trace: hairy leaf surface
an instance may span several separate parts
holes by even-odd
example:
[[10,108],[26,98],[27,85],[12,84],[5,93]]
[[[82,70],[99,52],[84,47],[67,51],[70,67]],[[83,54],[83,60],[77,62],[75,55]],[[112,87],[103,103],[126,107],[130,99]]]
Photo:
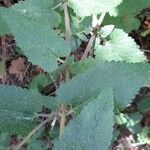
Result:
[[1,36],[7,34],[11,33],[10,32],[10,31],[7,25],[6,24],[6,23],[3,19],[1,15],[1,11],[0,14],[0,34]]
[[100,45],[99,42],[98,38],[95,46],[96,50],[95,56],[103,60],[105,60],[112,61],[110,60],[118,61],[122,61],[124,60],[128,62],[139,62],[146,61],[146,57],[144,55],[142,51],[140,51],[139,46],[135,43],[134,39],[133,39],[126,34],[122,29],[114,29],[114,30],[110,35],[109,40],[105,41],[103,45]]
[[45,106],[51,109],[51,110],[57,107],[57,102],[55,98],[53,98],[42,96],[39,93],[33,92],[23,89],[12,86],[5,86],[1,85],[0,88],[0,131],[8,131],[11,133],[25,134],[28,130],[28,133],[30,128],[31,130],[34,124],[35,126],[35,124],[32,119],[33,119],[34,115],[42,110],[42,106]]
[[40,0],[30,0],[28,1],[20,2],[20,3],[13,6],[9,9],[2,9],[1,13],[4,20],[5,20],[14,36],[17,44],[32,63],[38,65],[48,72],[52,72],[58,68],[57,59],[60,56],[65,56],[69,54],[70,52],[70,48],[66,41],[57,35],[57,33],[53,30],[54,26],[57,26],[60,21],[60,17],[59,16],[55,11],[51,9],[52,5],[52,2],[48,0],[44,0],[42,5]]
[[[80,72],[79,70],[86,70],[82,73],[77,75],[71,80],[65,83],[57,90],[57,94],[60,101],[66,101],[75,105],[77,105],[92,97],[96,96],[100,93],[102,89],[106,87],[110,87],[114,89],[115,100],[119,106],[125,107],[128,103],[129,104],[134,96],[138,91],[141,87],[145,85],[145,83],[149,78],[150,67],[149,64],[139,63],[129,63],[131,64],[124,62],[102,62],[96,63],[97,62],[93,59],[93,63],[90,67],[90,62],[88,61],[89,65],[85,65],[86,62],[82,62],[79,66],[78,72]],[[95,62],[95,66],[94,67],[94,62]],[[91,62],[92,64],[92,59]]]
[[106,89],[95,99],[86,106],[85,106],[80,114],[72,121],[67,125],[64,131],[64,135],[54,142],[54,150],[82,150],[80,149],[89,150],[97,150],[100,148],[103,150],[108,150],[109,145],[111,141],[113,128],[113,93],[111,89],[107,88],[107,91]]

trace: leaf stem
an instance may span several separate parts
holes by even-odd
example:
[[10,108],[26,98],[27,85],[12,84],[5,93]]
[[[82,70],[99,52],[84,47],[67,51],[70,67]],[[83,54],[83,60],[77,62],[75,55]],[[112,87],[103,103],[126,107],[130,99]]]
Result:
[[61,115],[59,116],[61,116],[60,123],[60,127],[59,136],[63,135],[64,131],[65,123],[66,117],[65,113],[66,109],[65,110],[65,105],[62,103],[60,106]]
[[102,13],[100,17],[99,18],[98,20],[96,15],[93,15],[92,27],[93,25],[94,27],[96,30],[95,29],[96,32],[91,33],[92,35],[85,50],[83,56],[82,54],[81,60],[85,59],[92,50],[92,46],[95,40],[96,35],[97,31],[100,27],[104,18],[106,14],[107,13]]
[[35,132],[36,132],[43,126],[47,123],[51,121],[52,119],[53,121],[53,119],[57,114],[58,113],[55,112],[51,113],[47,119],[42,122],[31,131],[19,144],[12,148],[12,150],[18,150],[30,139],[33,134],[35,134]]

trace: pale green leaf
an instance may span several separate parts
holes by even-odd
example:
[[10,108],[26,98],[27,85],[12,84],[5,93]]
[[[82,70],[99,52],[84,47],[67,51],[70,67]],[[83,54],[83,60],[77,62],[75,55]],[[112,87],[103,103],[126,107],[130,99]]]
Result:
[[96,50],[96,57],[97,57],[103,60],[107,60],[109,61],[113,60],[118,61],[122,61],[124,60],[128,62],[139,62],[146,61],[146,57],[144,55],[142,51],[140,51],[139,47],[131,37],[129,37],[127,33],[126,33],[121,29],[114,29],[114,30],[110,35],[109,40],[105,41],[103,45],[100,45],[100,44],[97,39],[97,41],[95,46]]
[[143,9],[146,8],[150,7],[150,1],[148,0],[123,0],[123,1],[117,8],[118,15],[117,17],[113,17],[107,16],[104,21],[105,24],[114,24],[117,28],[121,28],[125,30],[127,32],[129,32],[134,29],[138,29],[138,28],[140,24],[140,23],[135,17],[136,14]]
[[63,57],[64,56],[69,55],[70,51],[70,47],[66,42],[64,39],[57,35],[57,34],[53,29],[55,25],[57,26],[59,22],[60,18],[58,14],[53,10],[51,8],[52,6],[51,1],[47,0],[43,0],[42,4],[40,0],[28,0],[30,1],[20,2],[20,3],[13,6],[9,9],[2,9],[1,7],[1,13],[3,18],[6,22],[15,38],[17,45],[21,48],[23,52],[28,58],[32,63],[38,65],[48,72],[52,72],[58,68],[57,58],[61,56]]
[[114,25],[107,25],[103,27],[102,27],[100,31],[100,34],[102,38],[106,38],[107,36],[111,34],[114,29]]
[[122,1],[123,0],[104,0],[106,1],[100,0],[92,0],[94,1],[88,0],[69,0],[69,6],[73,8],[76,14],[81,17],[90,16],[93,14],[99,14],[104,12],[108,12],[112,10],[119,5]]
[[115,100],[119,106],[126,107],[132,100],[132,99],[139,89],[144,86],[149,78],[149,73],[150,67],[148,63],[129,63],[131,64],[124,62],[97,62],[94,66],[95,59],[93,62],[91,59],[91,65],[90,67],[90,62],[88,61],[89,65],[85,65],[85,62],[81,62],[79,66],[79,70],[83,68],[84,69],[83,73],[79,74],[77,74],[74,78],[60,86],[61,87],[57,90],[57,94],[60,101],[65,101],[72,104],[77,105],[83,102],[92,97],[96,96],[100,93],[102,89],[106,87],[110,87],[113,88],[114,93],[115,97]]
[[64,131],[64,135],[61,136],[58,140],[54,142],[54,150],[99,150],[97,149],[107,150],[111,142],[114,121],[113,123],[113,95],[112,90],[108,88],[106,91],[106,89],[95,99],[86,106],[85,106],[80,114],[72,121],[67,125]]

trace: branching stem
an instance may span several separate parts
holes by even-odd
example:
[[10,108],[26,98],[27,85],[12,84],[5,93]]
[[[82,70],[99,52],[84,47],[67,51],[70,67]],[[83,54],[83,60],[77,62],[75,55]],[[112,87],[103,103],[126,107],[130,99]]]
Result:
[[[81,60],[85,59],[92,50],[92,46],[95,40],[96,34],[96,32],[95,32],[93,33],[92,34],[92,35],[85,50],[83,55],[82,56]],[[99,19],[98,20],[96,15],[93,15],[92,27],[93,25],[96,30],[98,30],[101,25],[104,18],[106,14],[107,13],[102,13]]]
[[54,112],[55,113],[51,113],[47,119],[42,122],[31,131],[19,144],[12,148],[12,150],[18,150],[31,138],[34,133],[35,135],[35,131],[36,132],[43,126],[47,123],[54,119],[54,117],[58,114]]

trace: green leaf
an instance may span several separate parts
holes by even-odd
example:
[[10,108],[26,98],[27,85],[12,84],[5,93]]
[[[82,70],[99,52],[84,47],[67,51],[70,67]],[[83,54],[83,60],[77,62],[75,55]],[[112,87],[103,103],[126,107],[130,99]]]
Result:
[[39,140],[35,140],[37,141],[34,141],[29,144],[28,145],[27,150],[46,150],[47,148],[46,149],[46,145],[43,141]]
[[128,116],[122,113],[121,113],[117,115],[115,115],[114,121],[115,119],[115,123],[119,125],[123,125],[123,124],[127,123],[128,119],[127,121],[128,118],[126,117]]
[[2,145],[0,145],[0,149],[3,150],[9,150],[9,147],[6,147]]
[[32,117],[28,112],[25,113],[19,112],[15,110],[14,111],[8,110],[6,110],[0,109],[0,132],[7,132],[11,134],[16,134],[27,135],[36,125],[36,123],[32,120],[33,115],[32,113]]
[[100,31],[100,34],[102,38],[105,38],[111,34],[114,29],[114,25],[107,25],[103,27],[102,27]]
[[146,8],[150,7],[150,1],[148,0],[123,0],[123,1],[117,8],[117,15],[118,13],[117,17],[110,17],[108,14],[104,21],[105,24],[114,24],[117,28],[121,28],[125,30],[127,32],[129,32],[134,29],[138,29],[138,28],[140,24],[140,23],[135,17],[136,14],[143,9]]
[[149,127],[145,127],[143,128],[141,133],[137,134],[138,140],[140,142],[143,144],[150,144],[150,140],[149,136],[150,132],[150,128]]
[[129,114],[129,119],[127,125],[127,127],[135,126],[137,124],[141,122],[139,121],[141,121],[143,117],[139,112],[134,112],[136,113]]
[[[133,64],[135,63],[117,62],[98,62],[98,60],[92,60],[91,58],[91,64],[93,63],[93,65],[89,66],[89,69],[85,69],[88,65],[86,67],[85,62],[81,62],[79,66],[79,71],[81,67],[82,68],[86,71],[82,72],[84,73],[78,74],[71,80],[70,80],[62,85],[60,87],[57,91],[58,98],[60,101],[64,101],[70,103],[74,105],[77,105],[83,102],[92,97],[96,96],[100,93],[102,89],[106,87],[110,87],[113,88],[114,93],[115,97],[115,100],[119,106],[125,107],[128,103],[129,104],[134,96],[138,91],[141,87],[143,87],[149,78],[149,73],[150,67],[148,63],[139,63]],[[88,63],[90,63],[89,60]]]
[[0,109],[3,109],[22,112],[29,113],[34,113],[40,111],[43,105],[50,108],[50,109],[54,109],[57,105],[57,102],[55,98],[53,97],[40,96],[42,95],[36,92],[32,92],[25,89],[22,89],[18,87],[12,86],[7,86],[1,85],[0,88]]
[[51,83],[52,82],[48,76],[49,75],[42,74],[40,74],[35,77],[33,79],[30,85],[29,84],[29,89],[32,90],[39,92],[41,91],[43,87]]
[[60,15],[51,9],[53,6],[53,0],[43,0],[41,4],[41,1],[39,0],[29,0],[25,1],[21,1],[17,4],[16,4],[10,8],[14,11],[19,13],[23,15],[23,16],[37,21],[40,22],[44,23],[45,22],[50,23],[48,24],[52,27],[57,27],[61,20],[60,19]]
[[64,135],[63,135],[56,141],[54,141],[54,150],[97,150],[100,148],[103,150],[108,150],[108,148],[112,138],[113,126],[114,122],[113,121],[113,93],[111,89],[107,88],[95,99],[86,106],[85,106],[80,114],[72,121],[67,125],[64,131]]
[[7,133],[2,132],[0,135],[0,145],[7,146],[9,146],[10,139],[10,135]]
[[123,0],[104,0],[106,1],[100,0],[92,0],[94,1],[88,0],[69,0],[69,6],[74,9],[75,13],[79,16],[81,17],[90,16],[93,14],[99,14],[104,12],[108,12],[112,10],[114,10],[114,8],[118,6],[122,1]]
[[143,113],[148,112],[146,111],[150,111],[150,97],[148,97],[150,96],[146,97],[141,101],[140,102],[138,105],[138,110]]
[[11,31],[15,37],[16,42],[18,47],[19,46],[22,50],[23,52],[28,58],[32,63],[38,65],[48,72],[52,72],[58,68],[57,58],[60,56],[64,56],[69,55],[70,51],[70,47],[66,42],[66,41],[59,36],[57,34],[53,29],[53,27],[58,25],[60,19],[59,15],[55,11],[51,9],[52,2],[48,0],[44,0],[42,5],[40,0],[30,0],[28,1],[20,2],[20,3],[13,6],[9,9],[5,9],[1,7],[1,13],[3,18],[6,22],[11,30]]
[[96,51],[95,56],[103,60],[107,60],[109,61],[113,60],[118,61],[122,61],[124,60],[128,62],[139,62],[146,61],[146,58],[143,53],[139,48],[140,48],[131,37],[129,37],[127,33],[126,33],[121,29],[113,29],[115,30],[111,33],[108,41],[105,41],[103,45],[100,45],[99,40],[98,38],[97,41],[95,45]]
[[6,23],[3,19],[1,15],[1,10],[0,13],[0,35],[3,36],[3,35],[11,33]]
[[37,113],[41,111],[42,110],[42,106],[45,106],[51,109],[51,110],[57,107],[57,102],[55,98],[48,97],[42,96],[38,93],[29,91],[25,89],[18,88],[13,86],[5,86],[1,85],[0,88],[0,132],[8,132],[13,134],[17,133],[19,134],[23,134],[23,135],[27,133],[35,126],[35,122],[33,121],[33,117],[35,117],[35,113]]

